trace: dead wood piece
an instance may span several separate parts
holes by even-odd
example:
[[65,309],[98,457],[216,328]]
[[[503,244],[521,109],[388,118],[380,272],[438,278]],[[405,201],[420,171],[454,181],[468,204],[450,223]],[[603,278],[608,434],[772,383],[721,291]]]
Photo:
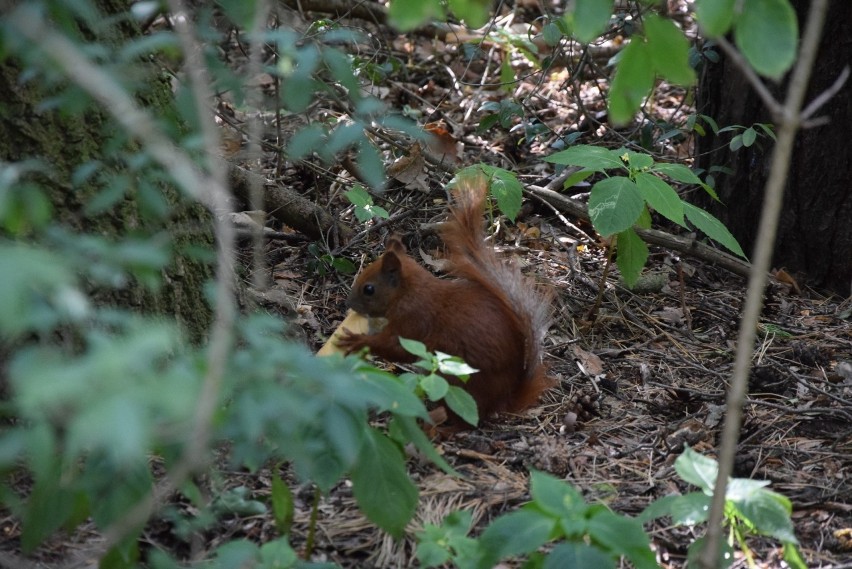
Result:
[[[294,191],[286,187],[269,184],[266,179],[261,177],[264,187],[265,209],[267,214],[280,223],[287,225],[315,240],[321,239],[327,236],[332,237],[337,233],[342,241],[347,241],[353,232],[348,227],[342,226],[326,211]],[[247,202],[253,177],[259,176],[241,167],[231,164],[229,170],[229,182],[236,197]]]
[[[712,248],[692,238],[673,235],[659,230],[635,228],[636,233],[647,243],[673,250],[692,257],[716,264],[736,274],[746,277],[750,274],[751,264],[734,256]],[[582,203],[562,195],[552,190],[537,186],[527,186],[526,189],[532,194],[546,201],[551,205],[561,211],[588,221],[589,217],[587,207]]]

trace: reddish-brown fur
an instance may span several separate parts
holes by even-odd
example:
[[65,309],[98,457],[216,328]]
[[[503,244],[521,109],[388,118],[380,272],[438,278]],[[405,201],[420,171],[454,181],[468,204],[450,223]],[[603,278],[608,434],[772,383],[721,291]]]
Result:
[[449,220],[440,231],[447,248],[453,280],[437,278],[406,254],[405,247],[398,238],[390,238],[383,256],[365,268],[357,278],[348,301],[349,306],[365,316],[387,318],[387,325],[377,334],[349,334],[337,343],[349,353],[367,346],[373,354],[391,361],[410,362],[416,359],[401,347],[398,337],[420,340],[430,349],[460,356],[470,365],[478,370],[464,386],[478,404],[480,417],[485,418],[494,412],[522,410],[535,402],[548,382],[542,362],[541,344],[549,315],[549,295],[543,294],[514,267],[502,263],[483,239],[482,216],[487,188],[482,181],[459,183],[455,192]]

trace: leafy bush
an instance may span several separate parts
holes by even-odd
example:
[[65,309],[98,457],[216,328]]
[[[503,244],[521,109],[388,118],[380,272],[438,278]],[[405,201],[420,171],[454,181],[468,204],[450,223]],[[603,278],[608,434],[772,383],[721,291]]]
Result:
[[[607,176],[592,187],[588,205],[590,218],[596,230],[604,237],[615,236],[618,253],[617,262],[626,283],[632,287],[648,257],[648,248],[634,231],[633,226],[650,227],[649,207],[671,221],[686,228],[685,218],[710,237],[738,255],[745,256],[736,240],[718,219],[707,212],[681,199],[672,187],[661,176],[684,183],[699,185],[715,197],[715,193],[687,167],[680,164],[655,162],[651,156],[622,148],[613,150],[585,145],[578,145],[547,157],[547,161],[565,165],[578,166],[583,168],[565,181],[566,188],[596,173]],[[616,170],[618,174],[610,175],[609,170]]]
[[[530,489],[532,500],[521,508],[497,518],[475,539],[467,536],[472,521],[468,512],[455,512],[447,516],[441,526],[428,525],[419,535],[417,558],[427,567],[437,567],[450,561],[461,569],[483,569],[494,567],[500,560],[510,556],[529,556],[526,566],[553,569],[561,567],[586,567],[615,568],[620,557],[627,557],[637,569],[658,568],[648,537],[639,520],[616,514],[601,504],[587,504],[577,490],[552,476],[534,471],[531,475]],[[536,552],[541,546],[555,542],[555,547],[545,556]]]
[[[791,518],[792,507],[789,499],[766,488],[771,482],[737,478],[730,480],[726,490],[725,522],[731,532],[718,567],[729,567],[733,562],[732,547],[737,546],[749,560],[754,560],[745,539],[753,535],[769,536],[782,542],[785,562],[797,569],[805,569],[806,565],[799,552]],[[680,477],[687,482],[699,487],[701,491],[678,496],[666,496],[649,505],[639,517],[643,523],[664,516],[671,517],[674,524],[692,526],[707,521],[715,482],[718,472],[718,465],[713,459],[700,455],[687,447],[684,452],[675,462],[675,468]],[[696,564],[705,539],[700,537],[689,548],[688,561],[690,565]]]
[[[214,493],[209,503],[187,482],[193,473],[209,471],[214,449],[227,444],[230,464],[251,469],[287,461],[299,477],[326,492],[344,476],[351,477],[355,498],[367,516],[392,535],[401,535],[417,504],[418,491],[406,473],[402,444],[412,442],[448,470],[416,423],[427,416],[424,405],[404,381],[351,358],[317,359],[303,347],[284,341],[284,323],[267,316],[239,316],[209,345],[196,345],[171,317],[136,313],[100,302],[108,290],[133,299],[137,288],[164,289],[164,268],[193,254],[208,261],[217,255],[204,238],[185,247],[174,233],[162,230],[199,200],[210,206],[208,187],[190,185],[173,174],[182,170],[190,178],[209,165],[199,155],[200,124],[204,119],[185,85],[179,88],[173,109],[166,101],[157,117],[143,113],[149,138],[161,141],[166,149],[131,145],[129,134],[100,112],[104,108],[64,78],[79,81],[96,96],[125,101],[159,89],[133,79],[152,75],[141,56],[176,56],[177,37],[170,32],[128,40],[116,50],[112,44],[129,13],[110,19],[85,3],[19,6],[2,21],[3,55],[25,69],[20,77],[36,84],[34,102],[67,117],[81,111],[110,134],[103,154],[67,154],[70,180],[55,172],[58,183],[77,186],[82,205],[71,225],[50,203],[51,185],[41,177],[43,164],[34,160],[4,165],[0,185],[0,336],[3,354],[5,428],[0,435],[0,499],[22,522],[21,548],[28,553],[59,528],[71,530],[90,517],[107,538],[106,567],[132,567],[139,556],[136,540],[147,518],[178,490],[188,493],[204,516],[188,520],[174,511],[166,512],[175,528],[205,528],[230,511],[263,512],[268,506],[236,491]],[[380,187],[384,180],[379,156],[364,134],[365,125],[384,110],[377,100],[363,95],[347,54],[318,43],[305,42],[286,30],[268,36],[282,56],[276,72],[282,79],[282,101],[290,111],[302,111],[315,92],[343,86],[354,111],[349,122],[306,126],[290,141],[290,153],[303,156],[315,150],[326,161],[351,148],[370,185]],[[228,568],[238,556],[272,566],[291,566],[295,559],[285,537],[260,547],[237,541],[220,548],[212,564]],[[242,86],[251,83],[210,58],[214,87],[233,93],[239,105],[248,99]],[[108,214],[125,226],[114,240],[103,238],[93,217]],[[286,491],[277,483],[272,507],[282,531],[286,529]],[[54,60],[58,44],[84,63],[75,73]],[[370,415],[390,412],[393,439],[367,422]],[[233,300],[209,297],[223,322]],[[150,553],[152,566],[174,566],[164,553]],[[223,6],[238,22],[242,16],[235,2]],[[180,165],[171,172],[154,165],[158,160]],[[25,36],[38,28],[43,45]],[[88,43],[82,43],[77,25],[86,27]],[[341,264],[317,254],[318,260],[339,268]],[[206,224],[211,219],[198,215],[191,223]],[[182,197],[171,190],[176,184],[187,190]],[[202,34],[218,33],[200,24]]]

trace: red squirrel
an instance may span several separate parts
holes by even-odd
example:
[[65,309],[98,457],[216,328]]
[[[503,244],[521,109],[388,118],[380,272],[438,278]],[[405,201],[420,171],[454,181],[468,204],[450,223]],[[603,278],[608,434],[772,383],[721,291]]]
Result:
[[454,189],[449,220],[438,230],[447,248],[451,279],[437,278],[408,255],[399,237],[391,237],[382,256],[363,270],[357,278],[347,302],[348,306],[364,316],[385,318],[388,322],[380,332],[371,334],[345,334],[337,344],[349,354],[367,346],[373,354],[390,361],[411,362],[417,359],[402,348],[399,337],[422,341],[430,351],[440,351],[463,358],[466,363],[479,370],[464,385],[453,378],[447,378],[467,390],[477,403],[480,417],[485,418],[496,412],[517,412],[535,403],[542,391],[550,385],[542,359],[542,343],[550,315],[550,296],[521,274],[517,267],[500,262],[491,246],[485,244],[482,218],[487,190],[484,180],[461,179]]

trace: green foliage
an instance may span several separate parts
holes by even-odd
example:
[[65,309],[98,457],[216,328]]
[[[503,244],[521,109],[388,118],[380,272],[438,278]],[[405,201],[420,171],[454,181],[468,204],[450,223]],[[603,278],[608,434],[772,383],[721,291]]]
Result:
[[736,44],[753,68],[759,73],[778,80],[795,62],[798,40],[798,25],[795,13],[788,0],[745,0],[739,3],[732,0],[697,0],[696,5],[696,13],[703,33],[712,38],[723,36],[733,28]]
[[522,205],[523,187],[514,173],[504,169],[482,163],[460,169],[447,187],[452,188],[460,179],[484,177],[488,184],[492,196],[500,209],[513,223]]
[[[797,548],[798,542],[793,531],[791,501],[784,496],[768,489],[770,482],[736,478],[730,480],[726,489],[725,523],[730,529],[730,540],[726,545],[729,553],[734,545],[738,547],[751,559],[746,539],[753,534],[771,537],[782,542],[784,546],[784,559],[792,567],[802,569],[806,567]],[[644,522],[668,515],[675,524],[692,526],[706,521],[709,515],[710,503],[718,470],[716,460],[697,454],[688,447],[675,462],[675,470],[682,479],[698,487],[701,491],[679,496],[666,496],[650,504],[639,517]],[[695,563],[703,544],[698,540],[689,551],[690,564]],[[729,555],[722,558],[721,567],[729,567],[734,558]]]
[[776,138],[772,125],[763,123],[756,123],[750,127],[746,127],[742,125],[732,125],[716,130],[717,134],[741,131],[732,138],[729,144],[730,150],[734,152],[743,147],[751,147],[761,137],[771,138],[774,142]]
[[690,67],[688,58],[689,44],[682,32],[670,21],[651,14],[645,20],[645,37],[634,35],[630,42],[620,55],[609,95],[609,111],[613,122],[620,125],[628,122],[653,87],[655,76],[659,75],[674,84],[689,85],[695,81],[695,71]]
[[389,12],[392,24],[401,31],[407,31],[432,18],[443,19],[445,15],[444,5],[448,7],[457,18],[464,20],[465,24],[474,28],[480,27],[486,23],[490,14],[491,3],[484,0],[450,0],[445,4],[438,0],[396,0],[390,4]]
[[357,219],[363,223],[376,217],[383,219],[387,219],[390,215],[384,208],[374,205],[372,198],[367,192],[365,188],[359,184],[355,184],[351,190],[344,193],[346,197],[355,207],[355,214]]
[[[647,536],[638,520],[613,513],[604,506],[586,503],[576,489],[549,475],[533,471],[531,477],[531,489],[532,501],[517,510],[499,517],[490,524],[477,539],[468,537],[471,521],[470,513],[455,512],[446,517],[441,527],[429,524],[418,535],[417,557],[425,567],[436,567],[451,560],[460,569],[491,568],[507,556],[529,556],[530,564],[524,566],[550,568],[577,566],[582,567],[615,567],[620,557],[625,557],[638,569],[658,568]],[[547,543],[557,543],[556,547],[545,558],[537,553],[538,548]]]
[[577,0],[572,16],[573,16],[572,26],[574,33],[578,40],[584,43],[589,43],[603,33],[610,19],[614,3],[613,0]]
[[468,381],[470,375],[478,371],[465,363],[461,358],[437,351],[433,354],[427,350],[425,345],[418,341],[400,338],[400,342],[405,350],[419,358],[413,365],[424,370],[425,374],[404,374],[402,379],[416,386],[415,391],[422,394],[431,401],[438,401],[443,399],[449,408],[467,422],[474,426],[478,424],[478,412],[475,401],[463,388],[449,383],[442,375],[449,375],[457,377],[463,382]]
[[308,269],[311,273],[322,276],[336,272],[346,275],[351,275],[355,273],[357,269],[352,261],[343,257],[337,257],[328,252],[324,252],[321,244],[313,243],[308,246],[308,251],[315,258],[308,262]]
[[523,107],[510,98],[504,98],[499,101],[487,101],[481,105],[478,111],[492,113],[482,118],[477,128],[477,132],[484,132],[489,129],[495,124],[499,122],[500,126],[505,129],[510,129],[513,125],[515,119],[524,117]]
[[[588,204],[590,218],[596,230],[604,237],[616,235],[618,251],[617,262],[625,281],[630,287],[635,283],[647,259],[648,249],[632,228],[640,223],[650,207],[673,222],[686,228],[685,218],[708,236],[741,257],[743,253],[735,239],[719,220],[705,211],[682,200],[663,176],[682,183],[699,185],[715,197],[713,190],[684,165],[669,163],[657,163],[647,154],[633,152],[622,148],[612,150],[586,145],[579,145],[549,156],[546,160],[553,163],[583,167],[582,174],[599,173],[608,176],[593,185]],[[614,175],[609,170],[618,170]],[[570,180],[573,185],[576,177]]]
[[[406,471],[402,445],[412,442],[446,471],[452,471],[416,424],[429,418],[424,405],[405,381],[351,358],[316,358],[299,345],[284,341],[284,323],[268,316],[239,316],[223,348],[227,353],[225,369],[208,370],[208,345],[193,345],[173,321],[102,305],[97,300],[102,291],[122,291],[135,282],[153,290],[164,286],[163,268],[190,249],[177,246],[177,235],[163,229],[173,212],[195,207],[189,199],[174,194],[171,175],[154,166],[145,148],[131,146],[128,136],[109,122],[104,155],[83,157],[58,184],[73,188],[82,203],[74,228],[62,223],[50,205],[42,163],[35,159],[3,166],[0,174],[0,340],[4,347],[3,377],[9,381],[4,413],[12,419],[0,435],[1,503],[22,522],[22,548],[30,552],[58,529],[72,530],[89,517],[102,532],[118,528],[139,504],[151,498],[155,481],[151,465],[174,475],[194,509],[163,508],[177,539],[188,540],[225,516],[272,515],[281,539],[260,546],[236,540],[221,546],[207,566],[308,567],[317,565],[301,562],[287,542],[295,507],[291,492],[282,478],[273,474],[269,505],[247,488],[211,488],[210,497],[176,473],[188,456],[206,457],[215,448],[225,449],[232,467],[256,470],[268,465],[287,463],[299,478],[326,492],[344,477],[351,477],[355,498],[367,516],[392,535],[401,536],[419,496]],[[320,42],[313,43],[284,30],[266,37],[280,52],[279,67],[268,71],[280,79],[285,108],[294,113],[304,109],[316,92],[340,87],[354,111],[347,121],[310,124],[291,140],[290,151],[303,157],[313,153],[330,162],[338,152],[352,151],[374,187],[380,187],[383,176],[378,155],[364,134],[364,125],[385,111],[380,103],[363,95],[349,56]],[[84,54],[95,54],[120,85],[128,86],[130,96],[148,94],[134,77],[145,77],[151,52],[174,52],[178,40],[171,33],[135,40],[113,49],[97,35],[119,21],[89,14],[89,43],[76,45]],[[185,88],[179,88],[175,104],[149,123],[187,156],[199,158],[199,112]],[[17,57],[30,80],[62,85],[61,71],[12,28],[4,17],[2,31],[6,57]],[[139,555],[136,538],[143,528],[135,527],[102,558],[103,567],[131,567]],[[249,83],[207,54],[215,87],[231,91],[240,105],[248,99],[242,89]],[[220,376],[208,436],[198,438],[197,406],[207,395],[211,376]],[[91,100],[75,87],[51,102],[60,112],[96,112]],[[104,215],[132,225],[117,239],[104,239],[90,219]],[[350,262],[324,254],[314,245],[317,271],[355,272]],[[54,5],[63,16],[54,19],[76,42],[79,18]],[[381,215],[360,187],[349,195],[362,212]],[[391,437],[371,426],[367,418],[378,413],[390,414]],[[151,567],[177,567],[166,554],[150,552]],[[238,22],[251,21],[245,5],[225,12]],[[191,253],[208,259],[216,256],[210,244]],[[408,124],[387,116],[384,121],[404,130]],[[200,34],[215,39],[218,33],[201,25]],[[452,362],[441,362],[440,370],[459,371]],[[31,487],[10,484],[24,477],[32,480]],[[330,26],[315,33],[336,33]]]

